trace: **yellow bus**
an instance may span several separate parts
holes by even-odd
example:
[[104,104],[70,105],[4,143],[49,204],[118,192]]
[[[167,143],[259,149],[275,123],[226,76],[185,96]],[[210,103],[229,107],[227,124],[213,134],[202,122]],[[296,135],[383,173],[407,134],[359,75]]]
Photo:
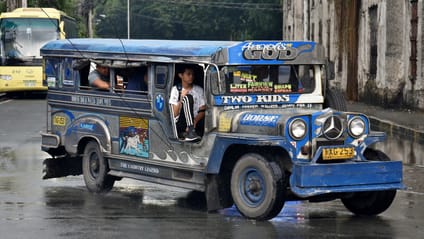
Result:
[[0,53],[1,57],[0,66],[0,92],[47,91],[47,84],[42,82],[42,58],[40,55],[40,49],[43,45],[52,40],[77,37],[77,25],[75,19],[67,16],[64,12],[51,8],[18,8],[13,11],[0,14]]

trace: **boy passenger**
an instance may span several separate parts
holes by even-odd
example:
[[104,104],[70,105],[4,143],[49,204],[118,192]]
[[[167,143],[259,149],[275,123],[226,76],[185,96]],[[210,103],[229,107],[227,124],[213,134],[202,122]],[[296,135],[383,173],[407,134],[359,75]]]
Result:
[[181,79],[181,83],[176,85],[172,88],[169,102],[172,106],[174,119],[175,119],[178,136],[186,141],[198,141],[202,138],[198,135],[201,135],[203,131],[203,120],[205,116],[206,105],[205,104],[205,99],[203,90],[200,86],[193,84],[194,78],[194,71],[189,65],[184,65],[179,73],[177,73],[179,78]]

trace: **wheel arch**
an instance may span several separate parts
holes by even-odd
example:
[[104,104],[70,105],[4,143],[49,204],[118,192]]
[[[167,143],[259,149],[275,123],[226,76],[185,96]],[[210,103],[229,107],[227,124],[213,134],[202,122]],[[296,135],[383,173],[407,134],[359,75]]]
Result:
[[107,151],[102,144],[99,139],[93,136],[84,136],[78,141],[77,150],[77,154],[82,155],[80,154],[84,154],[84,151],[87,144],[92,141],[97,143],[99,145],[101,152],[103,152]]
[[107,123],[106,123],[104,119],[91,115],[83,115],[72,122],[72,123],[68,128],[65,135],[66,136],[65,145],[66,151],[72,154],[74,153],[81,154],[86,146],[87,140],[93,140],[97,142],[102,152],[111,152],[111,133]]
[[291,161],[288,152],[283,148],[279,146],[261,146],[249,144],[244,144],[240,143],[237,143],[222,145],[216,149],[214,148],[212,152],[216,152],[213,159],[208,164],[208,175],[206,185],[207,185],[206,194],[208,210],[211,211],[224,208],[229,207],[233,204],[233,199],[231,195],[230,188],[231,177],[232,171],[236,163],[243,155],[251,153],[257,153],[272,161],[276,162],[284,172],[285,177],[288,180],[290,174],[292,161]]

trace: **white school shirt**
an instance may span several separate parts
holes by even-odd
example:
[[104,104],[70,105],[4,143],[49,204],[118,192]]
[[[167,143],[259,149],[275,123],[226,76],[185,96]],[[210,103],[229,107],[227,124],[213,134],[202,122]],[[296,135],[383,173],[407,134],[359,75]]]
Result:
[[[205,99],[204,95],[203,88],[197,85],[193,85],[192,89],[187,93],[193,96],[194,103],[193,108],[194,119],[196,117],[200,108],[200,107],[205,105]],[[173,105],[177,105],[179,101],[179,92],[177,88],[177,86],[173,86],[170,97],[169,102],[169,103]]]

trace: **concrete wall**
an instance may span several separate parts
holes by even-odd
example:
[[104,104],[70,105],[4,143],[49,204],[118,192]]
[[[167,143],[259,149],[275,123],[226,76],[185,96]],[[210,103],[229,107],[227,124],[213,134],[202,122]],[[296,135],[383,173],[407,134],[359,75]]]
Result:
[[[416,40],[416,45],[411,43],[414,34],[411,34],[413,3],[409,0],[296,0],[285,0],[283,8],[283,38],[289,40],[313,40],[323,44],[330,59],[335,62],[336,70],[336,80],[331,82],[331,86],[342,90],[349,100],[357,100],[392,107],[403,107],[424,109],[424,78],[423,74],[424,61],[423,36],[424,28],[422,23],[424,10],[423,0],[416,1],[418,16]],[[416,69],[414,74],[412,70],[411,54],[416,51]]]

